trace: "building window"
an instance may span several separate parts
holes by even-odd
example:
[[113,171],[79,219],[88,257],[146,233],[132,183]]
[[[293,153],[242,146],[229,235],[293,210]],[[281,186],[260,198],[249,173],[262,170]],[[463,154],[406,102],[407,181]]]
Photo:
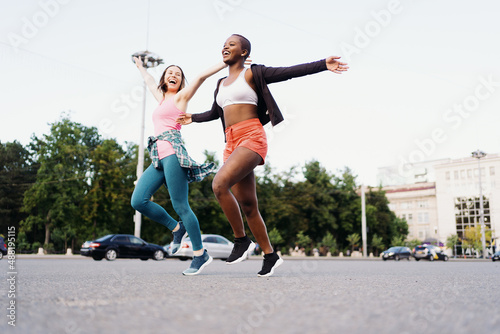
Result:
[[406,214],[402,214],[401,217],[402,219],[406,220]]
[[408,215],[408,222],[412,222],[413,220],[413,216],[410,212]]
[[457,180],[459,179],[459,174],[458,170],[455,170],[454,173],[454,179]]
[[401,202],[401,209],[408,209],[412,208],[412,202],[410,201],[406,202]]
[[419,212],[417,216],[417,222],[420,224],[424,224],[429,223],[429,213],[427,212]]
[[428,202],[427,200],[423,200],[421,201],[417,201],[417,207],[420,208],[427,208],[428,206]]
[[470,178],[468,179],[472,178],[472,171],[473,170],[469,169],[467,171],[467,178]]
[[461,179],[465,179],[465,170],[461,170],[460,173],[460,177]]
[[450,180],[450,173],[448,170],[445,174],[445,178],[446,180]]
[[[485,176],[485,169],[483,166],[481,169],[481,175],[482,177]],[[474,176],[476,176],[477,178],[478,174],[478,168],[475,168],[474,171]]]
[[[455,200],[455,208],[456,226],[457,234],[459,238],[463,238],[466,227],[471,227],[480,226],[480,201],[479,197],[470,198],[466,197],[456,197]],[[490,213],[489,203],[489,199],[483,196],[484,220],[486,228],[491,228]]]
[[490,176],[496,175],[495,174],[495,168],[496,167],[492,166],[489,168]]

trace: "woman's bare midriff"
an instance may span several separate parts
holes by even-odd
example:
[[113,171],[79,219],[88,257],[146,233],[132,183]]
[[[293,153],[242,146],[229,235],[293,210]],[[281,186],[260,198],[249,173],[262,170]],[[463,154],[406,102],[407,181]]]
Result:
[[257,106],[250,104],[236,104],[227,106],[223,110],[224,114],[225,126],[227,128],[239,122],[254,118],[258,118]]

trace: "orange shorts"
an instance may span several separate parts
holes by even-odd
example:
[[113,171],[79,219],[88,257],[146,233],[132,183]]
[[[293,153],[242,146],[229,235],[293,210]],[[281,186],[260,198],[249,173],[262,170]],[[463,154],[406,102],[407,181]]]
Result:
[[258,154],[262,157],[262,162],[258,164],[263,166],[268,149],[266,133],[258,118],[253,118],[232,125],[225,130],[226,138],[226,146],[223,153],[223,161],[225,163],[233,151],[238,147],[245,147]]

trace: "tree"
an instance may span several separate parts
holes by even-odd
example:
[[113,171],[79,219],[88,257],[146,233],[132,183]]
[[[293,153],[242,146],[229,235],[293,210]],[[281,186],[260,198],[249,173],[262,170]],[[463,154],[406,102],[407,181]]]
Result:
[[37,171],[35,184],[25,193],[22,210],[30,215],[21,222],[21,232],[27,232],[39,228],[45,229],[44,246],[48,248],[51,241],[51,231],[58,229],[62,229],[54,236],[63,237],[74,232],[83,222],[81,215],[80,206],[89,188],[89,160],[90,152],[96,148],[99,143],[100,139],[96,128],[88,128],[80,124],[72,122],[66,117],[62,117],[60,121],[52,124],[50,134],[38,139],[34,134],[30,148],[35,160],[40,166]]
[[358,245],[361,238],[359,234],[355,233],[353,233],[348,236],[346,240],[348,241],[350,248],[351,246],[351,250],[353,253],[355,246],[357,246]]
[[379,188],[375,190],[371,187],[366,197],[367,205],[367,226],[372,233],[376,234],[382,238],[385,245],[394,245],[393,241],[397,241],[401,245],[408,234],[408,226],[405,220],[399,218],[390,210],[388,205],[389,203],[384,191]]
[[372,237],[371,245],[373,250],[375,254],[375,256],[378,256],[378,253],[379,251],[384,249],[385,247],[383,243],[383,239],[376,234],[375,233]]
[[306,235],[305,235],[303,231],[299,231],[299,232],[296,236],[296,243],[300,248],[304,248],[305,249],[305,253],[308,254],[311,248],[311,245],[312,241],[310,237]]
[[337,252],[337,243],[333,235],[329,232],[328,231],[321,241],[320,246],[325,248],[325,253],[328,252],[333,253]]
[[453,234],[453,235],[448,236],[446,240],[446,247],[452,250],[454,256],[458,255],[456,254],[455,253],[455,246],[459,244],[459,238],[457,234]]
[[[461,244],[467,248],[472,248],[476,251],[480,252],[483,250],[482,243],[482,235],[480,226],[471,226],[466,228],[464,232],[463,243]],[[485,227],[485,240],[491,240],[491,230]]]
[[404,245],[404,241],[405,237],[400,235],[394,235],[392,239],[391,240],[391,246],[400,246]]
[[32,162],[28,150],[22,146],[18,141],[4,144],[0,142],[0,231],[7,231],[8,227],[12,226],[16,227],[16,232],[19,228],[19,222],[28,216],[20,211],[23,201],[24,193],[31,185],[34,182],[38,166]]
[[265,164],[263,173],[256,178],[259,204],[259,210],[269,230],[276,229],[280,234],[283,239],[283,245],[295,245],[296,237],[299,231],[305,231],[308,227],[308,220],[302,209],[303,194],[297,189],[297,183],[293,181],[296,177],[297,173],[295,167],[283,172],[274,174],[272,172],[272,168],[270,164]]
[[335,189],[332,195],[334,197],[336,204],[336,208],[334,212],[336,223],[334,232],[340,248],[344,249],[349,246],[346,244],[348,236],[356,232],[361,230],[361,198],[356,191],[358,187],[356,183],[357,176],[353,174],[351,170],[346,166],[343,171],[340,171],[340,176],[334,176],[334,183]]
[[114,139],[107,139],[98,144],[89,154],[89,168],[88,172],[90,185],[82,203],[82,216],[85,223],[77,230],[81,239],[95,239],[100,236],[111,233],[133,233],[133,219],[134,211],[129,203],[134,186],[136,161],[134,152],[137,146],[129,145],[126,152]]
[[406,241],[406,246],[410,248],[413,248],[417,246],[422,244],[422,241],[418,239],[411,239],[413,240]]
[[282,245],[284,241],[279,231],[275,228],[273,228],[273,229],[269,231],[269,239],[272,245],[276,247]]
[[320,164],[317,160],[305,164],[303,172],[305,182],[299,182],[296,186],[297,194],[300,199],[299,206],[306,224],[303,232],[309,236],[313,241],[318,242],[322,239],[326,232],[333,232],[336,226],[336,219],[334,214],[337,204],[333,195],[335,189],[331,181],[332,177]]

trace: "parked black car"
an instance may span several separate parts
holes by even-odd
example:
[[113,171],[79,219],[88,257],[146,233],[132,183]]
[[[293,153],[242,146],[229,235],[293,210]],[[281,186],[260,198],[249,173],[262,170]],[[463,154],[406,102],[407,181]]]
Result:
[[421,259],[426,259],[431,261],[438,260],[448,261],[448,257],[440,248],[433,245],[418,245],[420,246],[416,246],[413,250],[413,257],[418,261]]
[[3,237],[0,237],[0,259],[1,259],[8,253],[7,246],[4,241]]
[[402,246],[394,246],[396,247],[392,247],[385,251],[381,254],[383,260],[393,259],[396,261],[398,261],[405,258],[409,261],[411,256],[411,252],[410,248]]
[[492,261],[494,262],[500,260],[500,251],[498,251],[494,253],[492,257]]
[[84,242],[81,248],[80,255],[92,257],[94,260],[99,261],[105,258],[111,262],[117,258],[139,258],[142,260],[147,260],[151,258],[158,261],[164,259],[167,255],[163,247],[155,244],[148,243],[141,239],[132,235],[122,234],[110,234],[96,240]]

